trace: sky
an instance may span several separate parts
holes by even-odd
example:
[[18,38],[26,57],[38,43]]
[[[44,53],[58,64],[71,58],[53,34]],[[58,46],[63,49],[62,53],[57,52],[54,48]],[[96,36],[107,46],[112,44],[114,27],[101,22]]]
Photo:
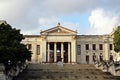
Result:
[[120,0],[0,0],[0,20],[6,20],[8,24],[9,24],[13,27],[18,28],[16,29],[21,29],[21,33],[22,33],[25,35],[39,35],[41,30],[42,31],[51,28],[56,27],[59,21],[61,24],[61,26],[77,31],[79,35],[97,35],[110,34],[115,27],[120,24],[120,5],[119,7]]

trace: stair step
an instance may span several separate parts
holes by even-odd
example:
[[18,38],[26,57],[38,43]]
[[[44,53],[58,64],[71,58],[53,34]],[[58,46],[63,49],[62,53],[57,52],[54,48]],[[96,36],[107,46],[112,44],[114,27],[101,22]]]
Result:
[[94,65],[89,65],[77,64],[73,65],[69,64],[65,64],[64,67],[59,67],[55,64],[41,64],[43,65],[39,64],[29,64],[26,70],[25,70],[17,77],[13,79],[16,80],[120,80],[120,77],[115,77],[113,76],[109,73],[104,73],[101,71],[95,68]]

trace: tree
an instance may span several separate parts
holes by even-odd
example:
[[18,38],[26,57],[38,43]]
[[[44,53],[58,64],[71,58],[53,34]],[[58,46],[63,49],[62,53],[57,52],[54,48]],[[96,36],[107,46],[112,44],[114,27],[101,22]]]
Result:
[[120,52],[120,26],[118,26],[113,34],[114,38],[113,37],[114,47],[115,52]]
[[5,23],[1,24],[0,25],[0,63],[4,63],[7,67],[9,60],[12,66],[17,64],[18,61],[25,62],[25,61],[30,59],[31,57],[31,51],[28,50],[25,45],[21,44],[22,39],[24,39],[23,34],[20,34],[20,30],[15,28],[13,28],[8,24],[3,24]]

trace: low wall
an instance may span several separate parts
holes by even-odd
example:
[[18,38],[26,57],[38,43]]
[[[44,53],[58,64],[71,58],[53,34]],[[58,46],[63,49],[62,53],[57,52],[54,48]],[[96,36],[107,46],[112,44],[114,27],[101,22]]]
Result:
[[[103,62],[97,63],[95,64],[96,68],[102,70],[104,72],[109,72],[113,75],[116,76],[120,76],[120,64],[117,64],[116,66],[116,62],[106,62],[105,61]],[[104,62],[105,62],[106,63],[105,65]]]

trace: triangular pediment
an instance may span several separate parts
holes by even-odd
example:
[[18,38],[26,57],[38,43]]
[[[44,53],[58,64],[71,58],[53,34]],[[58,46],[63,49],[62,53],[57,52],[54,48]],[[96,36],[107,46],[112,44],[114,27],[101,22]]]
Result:
[[77,35],[77,32],[69,29],[61,26],[59,24],[58,26],[51,28],[47,30],[41,32],[41,35]]

